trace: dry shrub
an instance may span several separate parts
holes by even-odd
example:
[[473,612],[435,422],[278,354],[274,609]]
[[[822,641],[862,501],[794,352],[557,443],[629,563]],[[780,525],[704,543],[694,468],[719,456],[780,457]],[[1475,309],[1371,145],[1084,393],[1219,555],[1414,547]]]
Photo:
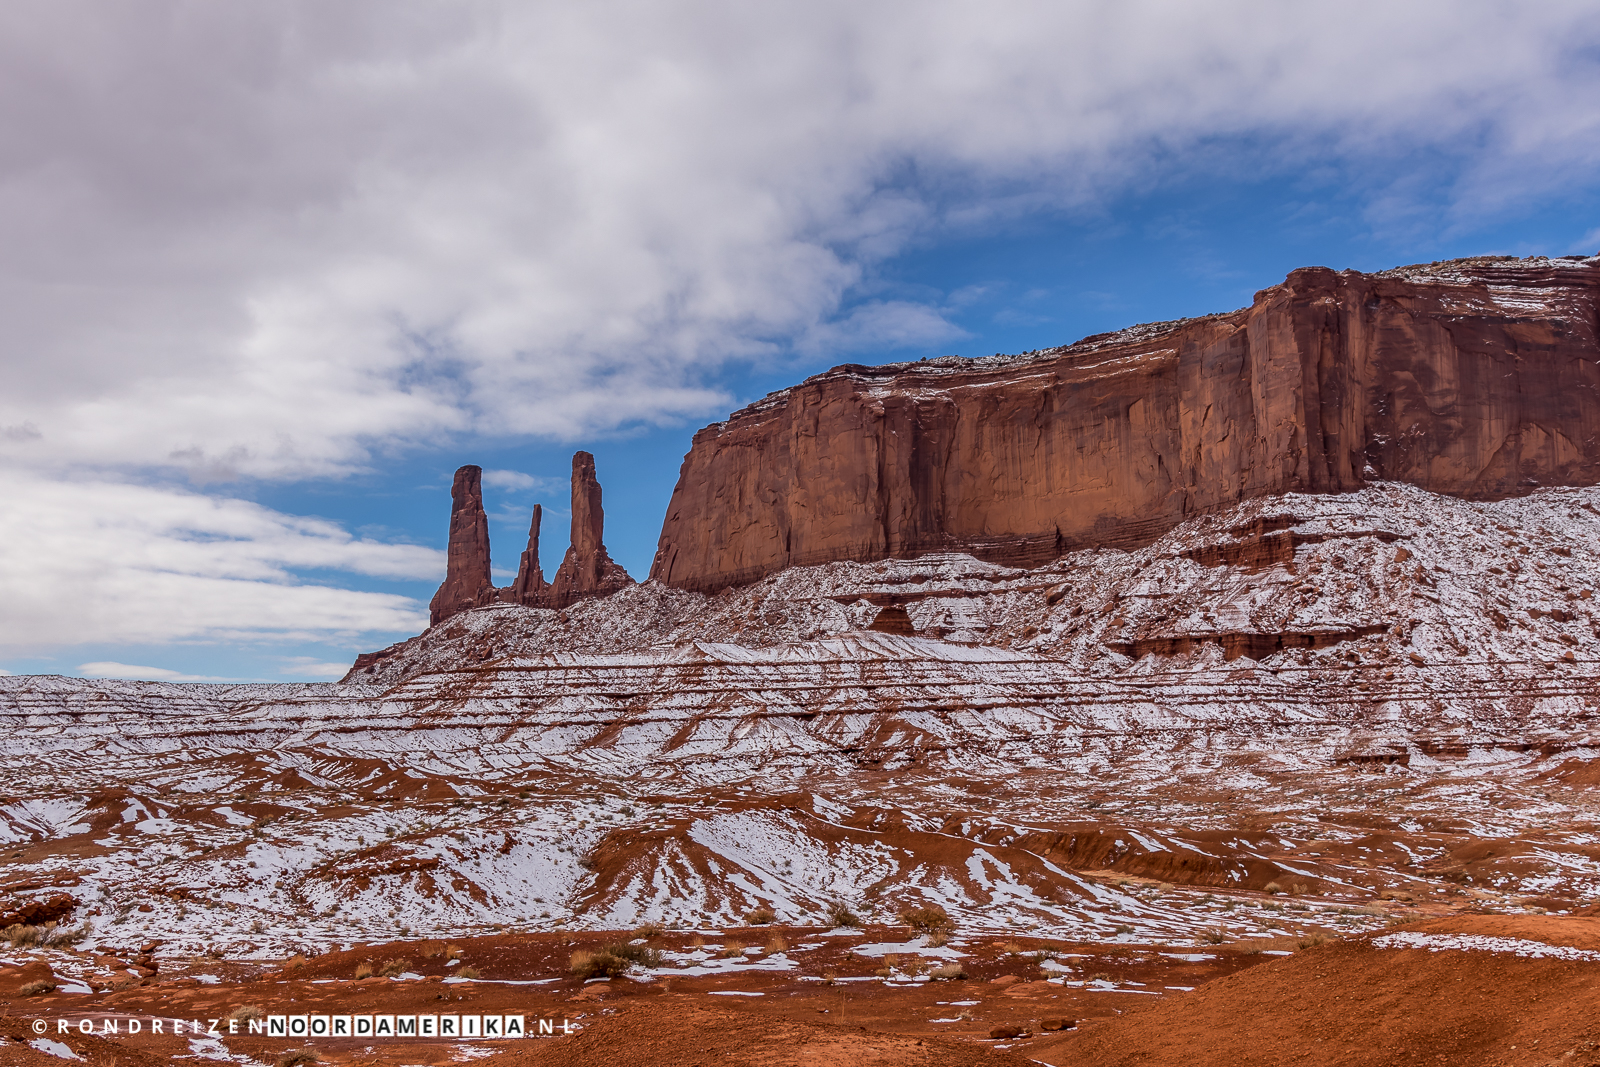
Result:
[[283,967],[284,971],[296,970],[304,967],[307,963],[307,958],[302,954],[297,954],[285,961]]
[[848,906],[840,901],[831,905],[828,910],[827,915],[830,922],[835,928],[844,927],[854,928],[860,926],[860,919]]
[[1278,882],[1274,881],[1268,883],[1264,888],[1264,892],[1270,895],[1278,895],[1284,892],[1283,887]]
[[425,958],[435,958],[443,955],[445,951],[445,947],[443,943],[438,941],[426,941],[421,944],[418,950],[421,956]]
[[836,985],[838,981],[838,976],[837,971],[830,969],[824,971],[821,977],[824,985],[831,986]]
[[915,977],[926,972],[928,968],[926,962],[920,957],[913,957],[901,966],[901,970],[908,975]]
[[634,938],[642,938],[649,939],[662,936],[665,932],[665,928],[662,924],[655,922],[646,922],[637,927],[633,932]]
[[454,960],[462,958],[464,954],[464,950],[459,945],[449,945],[446,950],[445,955],[448,960]]
[[767,925],[773,922],[776,916],[770,908],[759,907],[744,914],[744,919],[747,925],[755,926],[760,925]]
[[1327,934],[1319,931],[1307,935],[1301,938],[1297,941],[1297,947],[1302,950],[1308,949],[1328,942],[1329,938]]
[[1222,944],[1227,940],[1227,936],[1222,927],[1217,927],[1201,934],[1197,939],[1197,943],[1205,945],[1218,945]]
[[19,991],[23,997],[45,994],[55,991],[57,986],[54,981],[47,979],[39,979],[23,985]]
[[242,1005],[237,1007],[226,1017],[226,1021],[245,1023],[252,1020],[262,1020],[266,1018],[265,1010],[260,1005]]
[[1305,883],[1297,882],[1291,886],[1291,894],[1298,896],[1304,895],[1309,891],[1308,887]]
[[301,1049],[288,1051],[278,1057],[275,1063],[275,1067],[296,1067],[296,1065],[320,1062],[320,1058],[315,1051],[308,1049]]
[[702,936],[696,935],[690,940],[690,950],[700,950],[705,948],[706,942]]
[[781,935],[775,934],[768,939],[765,950],[768,955],[783,953],[787,951],[789,946],[786,940]]
[[1174,884],[1169,882],[1163,882],[1158,884],[1157,889],[1159,893],[1165,894],[1173,892],[1175,888]]
[[909,909],[900,913],[899,918],[902,923],[921,933],[948,932],[953,928],[953,922],[949,915],[939,906],[933,905],[918,909]]
[[1017,942],[1013,940],[1006,943],[1002,946],[1002,951],[1009,955],[1018,955],[1022,954],[1023,950],[1022,946]]
[[619,977],[632,967],[656,968],[662,964],[661,950],[619,942],[597,950],[581,950],[573,954],[570,961],[572,973],[584,979],[603,977]]
[[454,972],[455,976],[463,979],[474,980],[481,978],[481,973],[475,966],[467,965]]
[[941,964],[928,972],[931,979],[936,980],[961,980],[967,977],[964,967],[958,962],[952,961]]
[[379,973],[385,977],[395,977],[410,970],[412,966],[412,960],[405,958],[396,958],[385,962]]
[[50,932],[45,926],[27,925],[18,924],[7,927],[0,933],[0,937],[7,941],[15,948],[24,948],[40,946],[46,943]]
[[745,948],[740,945],[729,943],[718,954],[719,957],[724,959],[739,958],[745,956]]
[[374,972],[373,964],[369,961],[362,961],[357,967],[354,973],[355,980],[361,980],[372,976]]

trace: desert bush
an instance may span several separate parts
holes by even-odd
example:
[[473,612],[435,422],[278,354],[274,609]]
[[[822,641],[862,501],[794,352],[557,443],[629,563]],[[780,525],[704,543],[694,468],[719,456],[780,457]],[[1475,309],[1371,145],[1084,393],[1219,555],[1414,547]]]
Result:
[[830,906],[827,912],[827,916],[831,924],[835,927],[857,927],[861,924],[859,918],[845,903],[837,902]]
[[964,967],[958,962],[950,961],[937,966],[928,972],[931,979],[936,980],[959,980],[967,977]]
[[822,981],[824,985],[831,986],[836,985],[838,981],[838,976],[837,971],[830,969],[824,971],[821,976]]
[[456,960],[462,958],[464,954],[464,950],[459,945],[451,945],[447,947],[445,954],[448,960]]
[[947,931],[953,927],[953,922],[948,914],[939,906],[933,905],[927,907],[902,911],[899,916],[900,922],[919,932],[928,933],[939,931]]
[[372,976],[374,972],[373,964],[369,961],[362,961],[357,967],[354,973],[355,980],[361,980]]
[[789,947],[787,941],[780,935],[774,934],[768,939],[765,949],[768,955],[783,953],[787,951]]
[[1009,955],[1020,955],[1023,951],[1022,946],[1017,942],[1013,940],[1006,943],[1002,946],[1002,951]]
[[383,977],[395,977],[410,970],[412,966],[412,960],[404,958],[396,958],[385,962],[379,972]]
[[308,1049],[302,1049],[288,1051],[279,1056],[275,1062],[275,1067],[296,1067],[296,1065],[320,1062],[320,1058],[315,1051]]
[[1264,892],[1270,895],[1276,895],[1281,894],[1285,891],[1278,882],[1274,881],[1268,883],[1264,888]]
[[1119,924],[1114,927],[1115,934],[1120,935],[1130,934],[1134,932],[1134,928],[1130,925],[1126,924]]
[[454,972],[455,976],[463,979],[474,980],[481,978],[481,973],[475,966],[467,965]]
[[764,907],[759,907],[745,913],[744,918],[747,925],[768,925],[774,921],[775,915],[772,910]]
[[245,1023],[252,1020],[264,1020],[266,1015],[262,1007],[258,1005],[242,1005],[237,1007],[226,1017],[226,1021]]
[[705,948],[706,942],[702,936],[696,935],[691,940],[689,946],[691,950],[697,951]]
[[1205,945],[1218,945],[1224,943],[1227,939],[1226,933],[1221,927],[1217,927],[1202,933],[1197,939],[1197,943]]
[[39,979],[25,984],[20,988],[19,992],[23,997],[45,994],[55,991],[57,987],[56,983],[49,979]]
[[23,948],[39,946],[45,944],[48,933],[45,927],[41,926],[19,924],[10,926],[1,931],[0,935],[15,948]]
[[634,937],[648,939],[662,936],[665,932],[665,927],[657,922],[647,922],[638,926],[633,932]]
[[930,947],[941,947],[948,943],[951,932],[944,930],[937,930],[924,935],[926,944]]
[[585,979],[601,977],[619,977],[635,966],[650,968],[659,967],[663,961],[660,950],[641,945],[618,943],[596,950],[580,950],[571,956],[571,969],[574,974]]
[[443,943],[438,941],[425,941],[419,946],[418,950],[421,956],[425,958],[432,958],[442,956],[445,951],[445,947]]
[[1317,946],[1325,943],[1330,939],[1324,932],[1315,932],[1300,938],[1297,942],[1297,947],[1302,950]]
[[1157,889],[1158,892],[1164,894],[1173,892],[1175,888],[1174,884],[1169,882],[1163,882],[1158,884]]

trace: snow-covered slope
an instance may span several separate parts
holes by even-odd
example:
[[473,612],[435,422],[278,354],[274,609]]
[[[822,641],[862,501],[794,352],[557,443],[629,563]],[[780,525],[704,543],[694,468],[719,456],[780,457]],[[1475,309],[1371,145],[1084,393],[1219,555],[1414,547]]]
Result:
[[[1276,918],[1229,905],[1278,882],[1350,907],[1382,892],[1514,894],[1547,907],[1578,907],[1600,890],[1600,840],[1583,784],[1600,749],[1594,660],[1600,490],[1544,490],[1514,501],[1472,503],[1384,485],[1343,497],[1279,497],[1194,520],[1140,551],[1083,552],[1030,572],[953,556],[796,570],[711,597],[645,585],[558,612],[503,606],[462,613],[337,685],[177,685],[34,677],[0,678],[0,834],[6,866],[0,890],[24,898],[70,892],[108,943],[163,939],[171,952],[216,946],[247,955],[392,934],[469,931],[491,924],[625,926],[648,919],[727,924],[752,907],[812,919],[837,903],[883,915],[906,903],[939,902],[967,926],[1041,929],[1078,937],[1167,938],[1217,927],[1239,936]],[[915,636],[870,630],[885,607],[904,607]],[[1206,886],[1216,906],[1197,909],[1156,885]]]

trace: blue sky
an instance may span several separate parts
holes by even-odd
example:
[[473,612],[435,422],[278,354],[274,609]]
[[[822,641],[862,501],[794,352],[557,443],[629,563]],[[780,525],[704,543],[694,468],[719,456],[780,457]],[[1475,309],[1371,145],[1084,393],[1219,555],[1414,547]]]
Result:
[[650,6],[609,5],[555,19],[489,3],[474,7],[354,5],[338,20],[311,6],[255,5],[120,24],[114,14],[59,6],[1,16],[0,87],[0,116],[14,132],[0,188],[0,363],[12,385],[0,410],[0,670],[178,678],[287,680],[329,677],[356,653],[410,635],[439,577],[452,470],[467,461],[496,472],[486,488],[497,568],[514,568],[533,503],[545,504],[544,567],[552,573],[565,547],[566,477],[574,448],[596,454],[612,555],[642,579],[691,434],[741,404],[837,364],[1032,350],[1134,323],[1234,309],[1299,265],[1368,270],[1464,255],[1600,251],[1600,30],[1584,5],[1553,4],[1525,16],[1494,5],[1372,6],[1395,30],[1384,37],[1259,5],[1091,5],[808,6],[752,19],[743,9],[680,4],[666,25]]

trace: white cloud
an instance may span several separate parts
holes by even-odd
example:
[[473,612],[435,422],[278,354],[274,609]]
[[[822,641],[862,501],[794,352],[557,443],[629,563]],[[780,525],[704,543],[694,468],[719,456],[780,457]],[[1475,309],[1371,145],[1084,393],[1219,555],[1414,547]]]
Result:
[[560,492],[569,488],[568,482],[556,478],[534,476],[521,472],[506,470],[485,470],[482,475],[482,484],[487,487],[511,491],[534,491],[544,493]]
[[332,662],[322,662],[310,657],[288,657],[280,669],[280,673],[293,676],[336,680],[350,671],[350,663]]
[[1190,166],[1255,170],[1291,162],[1431,151],[1472,210],[1587,177],[1600,156],[1600,89],[1592,56],[1600,31],[1591,3],[1350,2],[1333,18],[1312,5],[1171,0],[763,5],[621,2],[574,5],[278,2],[105,4],[21,0],[0,9],[0,245],[9,264],[0,281],[6,392],[0,403],[0,461],[21,466],[178,467],[198,479],[303,476],[363,465],[372,446],[431,442],[462,432],[572,437],[619,424],[712,416],[731,401],[710,376],[726,360],[855,343],[924,343],[948,330],[936,305],[872,308],[836,321],[842,298],[874,263],[930,229],[1046,206],[1071,205]]
[[11,671],[0,669],[0,677],[13,676]]
[[92,479],[54,480],[21,472],[0,472],[0,601],[0,648],[23,649],[72,644],[220,639],[321,639],[378,632],[416,632],[428,624],[423,607],[407,597],[310,584],[299,574],[316,570],[347,581],[351,575],[428,579],[443,576],[443,553],[434,549],[355,538],[334,523],[286,515],[247,501],[214,498],[190,491]]
[[126,664],[110,661],[100,661],[80,665],[78,671],[83,677],[174,682],[204,682],[227,681],[222,678],[188,674],[164,668]]

